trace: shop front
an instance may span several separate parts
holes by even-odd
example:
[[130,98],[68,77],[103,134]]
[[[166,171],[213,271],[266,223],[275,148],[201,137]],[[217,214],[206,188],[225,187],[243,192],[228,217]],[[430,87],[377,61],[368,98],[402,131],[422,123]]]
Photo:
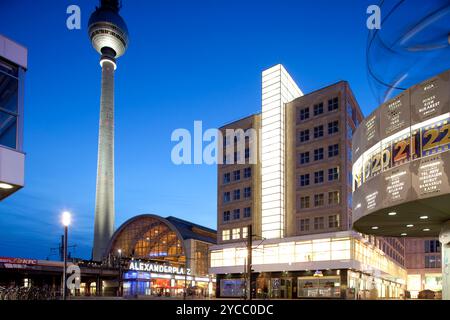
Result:
[[146,296],[169,297],[183,297],[185,291],[188,296],[204,297],[208,297],[213,293],[215,279],[209,277],[191,276],[191,269],[187,269],[177,266],[152,262],[131,261],[127,270],[123,275],[123,294],[125,297],[130,296]]
[[[315,298],[324,299],[397,299],[402,297],[404,293],[404,286],[397,282],[367,274],[358,271],[346,269],[330,270],[318,270],[312,271],[308,270],[283,272],[270,272],[254,273],[252,276],[252,294],[254,298],[261,299],[311,299]],[[230,298],[241,298],[245,296],[247,280],[242,274],[229,274],[227,275],[219,275],[217,294],[219,297]]]

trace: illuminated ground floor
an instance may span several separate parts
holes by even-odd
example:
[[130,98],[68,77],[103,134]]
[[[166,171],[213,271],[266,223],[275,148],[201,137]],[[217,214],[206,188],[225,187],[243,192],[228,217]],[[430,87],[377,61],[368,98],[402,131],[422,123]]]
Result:
[[407,289],[412,299],[422,298],[441,298],[442,292],[442,273],[440,273],[438,269],[428,271],[424,269],[420,270],[408,270],[407,283]]
[[123,284],[123,296],[127,297],[134,296],[148,296],[167,297],[182,298],[185,291],[187,296],[202,298],[210,298],[214,296],[215,292],[215,280],[211,277],[186,276],[182,275],[163,274],[144,272],[129,271],[124,273]]
[[[404,286],[403,284],[372,276],[355,270],[343,269],[336,270],[314,270],[252,273],[252,294],[255,299],[297,299],[319,298],[332,299],[375,299],[379,298],[388,299],[399,299],[404,297]],[[246,278],[241,274],[227,274],[225,275],[218,275],[218,281],[216,292],[219,297],[225,298],[245,296]]]
[[[397,299],[405,297],[407,271],[389,258],[379,249],[356,232],[343,232],[258,241],[254,241],[252,252],[252,260],[251,293],[256,298],[271,298],[292,299],[315,298],[354,299]],[[241,297],[245,295],[248,284],[246,273],[247,250],[243,243],[211,246],[211,265],[210,272],[217,276],[216,296],[224,298],[229,297]]]

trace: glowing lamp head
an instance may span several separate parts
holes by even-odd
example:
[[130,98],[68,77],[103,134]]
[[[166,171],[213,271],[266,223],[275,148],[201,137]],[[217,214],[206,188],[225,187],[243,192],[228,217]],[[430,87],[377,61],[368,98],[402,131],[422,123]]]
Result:
[[122,56],[126,51],[128,44],[128,29],[126,24],[122,17],[119,14],[120,6],[118,0],[101,0],[101,6],[96,8],[96,9],[91,16],[88,23],[88,30],[90,39],[95,50],[100,54],[113,59]]
[[66,227],[68,227],[71,223],[71,213],[67,211],[66,211],[62,213],[62,224]]

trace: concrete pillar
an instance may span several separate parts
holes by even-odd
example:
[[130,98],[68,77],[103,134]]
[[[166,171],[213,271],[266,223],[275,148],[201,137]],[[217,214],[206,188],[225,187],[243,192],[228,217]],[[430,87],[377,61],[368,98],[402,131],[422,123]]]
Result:
[[442,227],[441,232],[439,238],[441,245],[441,251],[442,255],[441,259],[442,267],[442,300],[450,300],[450,220],[446,222]]
[[96,192],[95,219],[94,234],[93,260],[98,261],[102,261],[103,256],[114,231],[114,134],[114,81],[115,61],[102,58],[102,73],[99,132],[98,151],[98,162]]

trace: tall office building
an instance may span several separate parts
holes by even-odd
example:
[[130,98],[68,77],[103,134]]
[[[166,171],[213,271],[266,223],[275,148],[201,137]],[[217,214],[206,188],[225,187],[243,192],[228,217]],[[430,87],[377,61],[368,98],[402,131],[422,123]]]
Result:
[[23,120],[24,98],[24,81],[27,68],[27,49],[4,36],[0,35],[0,201],[9,196],[20,189],[24,186],[24,177],[25,155],[23,151]]
[[117,65],[116,59],[125,53],[128,43],[128,28],[119,13],[120,6],[118,0],[101,0],[101,6],[94,11],[89,20],[89,35],[92,45],[101,56],[100,61],[102,72],[99,133],[98,152],[98,159],[95,212],[94,243],[92,256],[93,260],[100,261],[103,257],[109,241],[113,234],[115,213],[114,208],[114,75]]
[[[217,275],[217,297],[241,296],[248,283],[246,276],[248,225],[252,225],[253,235],[251,287],[255,297],[291,298],[320,297],[342,298],[399,297],[405,289],[406,271],[403,267],[404,248],[397,240],[369,237],[351,231],[351,190],[351,138],[363,115],[347,82],[343,81],[304,95],[282,65],[278,65],[262,72],[262,112],[228,124],[221,128],[224,135],[224,154],[234,154],[235,162],[222,164],[218,168],[218,245],[211,247],[211,272]],[[250,129],[259,130],[257,143],[249,144],[246,139],[243,145],[242,134]],[[257,148],[258,162],[249,161],[249,155],[256,153],[251,148]],[[236,163],[244,148],[245,162]],[[240,136],[226,129],[242,130]]]

